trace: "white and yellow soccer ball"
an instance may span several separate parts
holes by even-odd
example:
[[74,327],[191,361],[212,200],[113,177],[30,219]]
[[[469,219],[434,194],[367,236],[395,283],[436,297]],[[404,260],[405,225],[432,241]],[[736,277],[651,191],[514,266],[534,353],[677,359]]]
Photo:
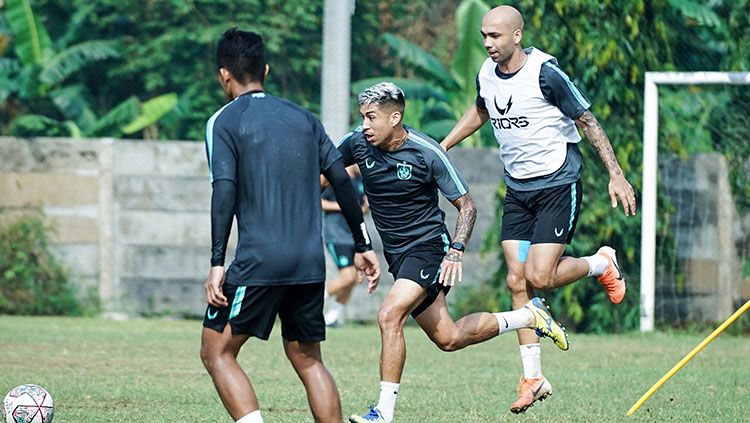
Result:
[[47,390],[40,386],[32,384],[25,384],[13,388],[5,397],[3,401],[3,415],[5,423],[48,423],[52,422],[54,411],[53,399]]

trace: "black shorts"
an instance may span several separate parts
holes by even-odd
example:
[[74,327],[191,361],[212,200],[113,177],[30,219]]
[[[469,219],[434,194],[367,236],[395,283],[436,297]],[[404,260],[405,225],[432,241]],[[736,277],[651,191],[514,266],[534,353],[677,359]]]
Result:
[[281,320],[282,336],[286,340],[306,343],[323,341],[325,337],[325,324],[323,314],[323,302],[324,282],[308,284],[257,286],[240,286],[226,283],[223,287],[223,293],[227,298],[229,305],[218,309],[212,305],[208,305],[203,323],[204,327],[223,332],[227,323],[231,325],[232,334],[253,336],[263,340],[268,339],[278,314]]
[[518,191],[508,188],[506,194],[502,223],[501,240],[522,240],[529,241],[533,244],[547,243],[562,244],[570,244],[575,230],[578,218],[582,196],[581,180],[571,184],[531,191]]
[[442,262],[448,250],[450,242],[447,236],[424,242],[404,253],[394,254],[384,253],[386,261],[389,265],[389,271],[395,279],[408,279],[426,288],[428,292],[427,296],[410,315],[415,318],[435,301],[440,291],[447,295],[450,290],[450,286],[444,286],[438,282]]
[[354,264],[355,248],[353,244],[333,243],[326,243],[327,247],[334,261],[339,269],[341,269],[355,265]]

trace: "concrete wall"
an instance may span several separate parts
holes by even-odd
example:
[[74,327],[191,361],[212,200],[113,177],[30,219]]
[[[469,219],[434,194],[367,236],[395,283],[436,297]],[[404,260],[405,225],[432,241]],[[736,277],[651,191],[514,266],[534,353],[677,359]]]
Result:
[[656,314],[663,321],[723,321],[735,311],[745,284],[742,277],[742,261],[747,258],[748,250],[742,247],[744,237],[742,225],[742,219],[738,218],[729,184],[729,171],[725,157],[717,153],[691,155],[687,161],[677,158],[664,158],[660,163],[661,190],[667,197],[673,208],[669,226],[670,234],[675,243],[674,262],[662,258],[659,264],[661,271],[657,271],[657,295]]
[[[210,187],[203,142],[151,142],[104,139],[94,140],[44,139],[23,140],[0,137],[0,224],[38,207],[44,212],[52,229],[53,250],[63,261],[80,287],[97,289],[107,311],[118,313],[157,313],[183,315],[201,315],[204,309],[202,285],[209,266],[210,244]],[[750,297],[750,278],[742,279],[740,267],[750,248],[750,215],[736,216],[727,184],[726,162],[720,155],[699,155],[687,161],[663,161],[660,177],[677,211],[670,226],[678,245],[676,264],[667,264],[659,285],[657,312],[665,318],[724,320],[738,299]],[[465,256],[464,284],[475,284],[487,280],[498,267],[495,253],[481,258],[478,251],[484,237],[494,222],[495,196],[503,166],[495,149],[455,149],[449,153],[469,183],[479,212],[474,234]],[[360,286],[355,290],[345,318],[357,320],[371,320],[393,281],[381,256],[383,275],[380,289],[368,296]],[[442,198],[448,228],[453,232],[456,218],[455,208]],[[378,251],[381,247],[371,219],[367,217]],[[335,265],[328,259],[328,277],[335,277]],[[234,250],[234,235],[230,239],[229,260]],[[673,278],[678,273],[686,279]]]
[[107,221],[101,213],[109,208],[106,203],[106,176],[102,169],[107,167],[107,163],[102,162],[102,152],[111,149],[112,141],[91,142],[44,140],[29,142],[0,137],[0,206],[4,211],[0,216],[3,221],[13,220],[29,210],[40,209],[44,212],[53,231],[51,235],[54,250],[68,266],[74,278],[80,285],[97,288],[100,282],[100,270],[111,258],[102,253],[111,237],[109,237]]
[[[94,140],[44,139],[24,140],[0,137],[0,205],[4,210],[0,218],[9,220],[36,208],[43,210],[52,229],[53,250],[68,267],[73,278],[80,286],[97,288],[107,311],[117,313],[153,313],[199,315],[205,310],[202,285],[209,266],[210,250],[210,187],[203,142],[150,142],[103,139]],[[493,224],[495,194],[502,167],[495,149],[482,150],[458,149],[450,153],[470,185],[479,213],[472,241],[467,249],[464,277],[467,283],[477,283],[487,278],[497,266],[494,256],[483,259],[477,254],[484,234]],[[372,319],[392,280],[381,257],[384,273],[380,288],[370,297],[360,288],[356,289],[346,316],[351,319]],[[453,231],[455,224],[455,208],[444,201],[449,229]],[[335,276],[335,266],[328,260],[329,277]],[[234,234],[230,241],[230,259],[234,246]],[[380,249],[379,239],[375,236],[376,248]]]

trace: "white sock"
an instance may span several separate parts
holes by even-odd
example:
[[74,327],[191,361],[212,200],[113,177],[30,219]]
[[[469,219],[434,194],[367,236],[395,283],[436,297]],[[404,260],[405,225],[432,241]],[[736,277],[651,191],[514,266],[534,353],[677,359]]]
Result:
[[396,383],[381,381],[380,384],[381,388],[379,401],[376,407],[380,412],[386,422],[390,423],[393,419],[394,415],[396,401],[400,384]]
[[581,257],[588,262],[589,270],[587,276],[598,276],[604,273],[608,269],[609,265],[609,260],[601,254],[595,254],[591,256]]
[[520,345],[520,351],[524,376],[524,378],[531,379],[542,378],[541,355],[541,346],[538,342],[534,344],[530,344]]
[[327,302],[329,299],[330,295],[327,290],[328,289],[324,289],[324,302]]
[[533,327],[535,321],[533,313],[528,309],[522,306],[522,308],[508,312],[492,313],[498,321],[499,329],[499,335],[510,331],[514,331],[521,328],[526,328]]
[[261,415],[261,411],[259,410],[255,410],[236,421],[236,423],[263,423],[263,419]]
[[325,324],[330,325],[336,322],[339,318],[345,305],[335,300],[331,300],[328,305],[328,310],[325,314],[324,319],[325,317]]

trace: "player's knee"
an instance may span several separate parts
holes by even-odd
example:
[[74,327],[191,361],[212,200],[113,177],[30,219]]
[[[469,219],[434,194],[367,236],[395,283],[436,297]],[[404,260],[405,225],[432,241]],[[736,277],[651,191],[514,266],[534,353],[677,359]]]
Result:
[[304,353],[300,351],[287,351],[286,355],[288,359],[294,368],[298,371],[303,372],[308,370],[314,367],[322,362],[314,356],[309,355]]
[[553,285],[553,276],[549,272],[529,269],[527,269],[525,277],[526,281],[534,288],[544,290],[550,289]]
[[526,280],[523,274],[516,273],[512,272],[509,272],[506,278],[506,283],[508,287],[512,294],[521,292],[526,293]]
[[396,307],[383,303],[378,313],[378,322],[381,330],[392,330],[401,328],[405,320],[404,312]]
[[215,368],[216,357],[206,345],[202,345],[200,349],[200,357],[203,364],[207,371],[211,373],[213,368]]
[[443,337],[440,337],[433,339],[434,343],[438,346],[439,349],[445,352],[453,352],[458,350],[462,348],[462,346],[459,341],[459,339],[455,336],[447,336]]

